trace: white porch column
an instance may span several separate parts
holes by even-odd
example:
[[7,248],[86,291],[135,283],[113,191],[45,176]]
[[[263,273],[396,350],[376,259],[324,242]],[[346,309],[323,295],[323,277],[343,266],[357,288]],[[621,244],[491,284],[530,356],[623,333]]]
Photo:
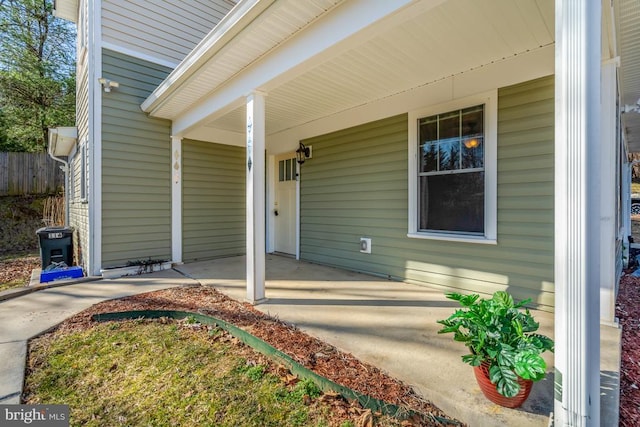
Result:
[[264,93],[254,92],[247,97],[246,110],[246,151],[247,163],[246,186],[246,272],[247,300],[252,303],[259,303],[265,299],[265,203],[265,102]]
[[619,160],[616,155],[618,146],[617,127],[617,70],[619,63],[619,58],[614,58],[602,64],[601,95],[601,126],[600,179],[602,189],[600,201],[600,319],[602,323],[611,325],[615,323],[616,275],[616,244],[618,235],[617,222],[617,176],[617,164]]
[[600,254],[599,249],[600,221],[600,131],[600,81],[601,1],[556,0],[556,50],[555,167],[555,343],[555,401],[554,410],[556,426],[600,426],[599,369],[600,359],[599,308]]
[[171,189],[171,236],[172,258],[172,263],[182,263],[182,172],[182,137],[172,137],[171,150],[171,170],[172,174]]

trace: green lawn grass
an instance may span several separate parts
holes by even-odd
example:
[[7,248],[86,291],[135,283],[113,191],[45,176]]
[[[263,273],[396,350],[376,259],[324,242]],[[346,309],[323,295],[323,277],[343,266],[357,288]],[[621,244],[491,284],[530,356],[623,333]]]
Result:
[[[220,330],[193,329],[175,323],[167,324],[141,320],[101,324],[81,332],[57,333],[31,341],[27,376],[25,384],[26,403],[70,404],[71,426],[149,425],[158,426],[330,426],[330,407],[319,403],[309,404],[309,399],[320,395],[317,387],[308,381],[300,381],[294,386],[288,386],[250,349],[224,337]],[[401,425],[398,420],[386,417],[376,420],[378,425]],[[350,421],[340,421],[342,426],[355,425]]]

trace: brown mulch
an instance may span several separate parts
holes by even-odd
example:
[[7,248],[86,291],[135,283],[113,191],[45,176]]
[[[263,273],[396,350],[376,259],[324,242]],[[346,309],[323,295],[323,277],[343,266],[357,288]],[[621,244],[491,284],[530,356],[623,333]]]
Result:
[[6,284],[15,282],[20,284],[27,285],[28,283],[33,269],[40,267],[40,258],[37,256],[27,256],[29,257],[24,257],[2,260],[0,260],[0,284]]
[[310,336],[291,325],[262,313],[247,303],[241,303],[226,296],[213,288],[204,286],[189,286],[153,292],[100,303],[68,319],[57,328],[59,332],[72,331],[88,328],[95,324],[90,317],[98,313],[139,310],[170,310],[191,311],[213,316],[233,324],[244,329],[292,357],[296,361],[307,368],[337,383],[377,399],[410,409],[424,415],[406,421],[403,425],[411,426],[462,425],[459,423],[443,424],[432,416],[451,419],[436,407],[418,396],[411,387],[389,376],[374,366],[361,362],[352,355],[341,351],[324,342]]
[[634,427],[640,425],[640,279],[626,274],[621,280],[616,307],[616,315],[622,328],[622,346],[620,380],[620,414],[619,425],[625,427]]

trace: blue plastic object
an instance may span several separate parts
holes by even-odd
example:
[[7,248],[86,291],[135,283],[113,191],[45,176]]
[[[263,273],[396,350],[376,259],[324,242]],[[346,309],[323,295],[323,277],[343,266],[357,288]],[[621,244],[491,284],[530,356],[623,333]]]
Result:
[[49,270],[41,272],[40,277],[40,282],[45,283],[57,280],[70,279],[83,277],[83,272],[82,267],[78,266],[73,266],[71,267],[66,267]]

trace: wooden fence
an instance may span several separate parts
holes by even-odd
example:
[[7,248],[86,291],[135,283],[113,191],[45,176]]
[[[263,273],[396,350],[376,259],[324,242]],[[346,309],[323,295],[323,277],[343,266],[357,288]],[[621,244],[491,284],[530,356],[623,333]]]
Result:
[[50,194],[62,191],[64,184],[64,173],[61,169],[62,163],[55,161],[46,153],[26,153],[0,152],[0,196],[5,196],[9,195],[13,196],[35,194]]

